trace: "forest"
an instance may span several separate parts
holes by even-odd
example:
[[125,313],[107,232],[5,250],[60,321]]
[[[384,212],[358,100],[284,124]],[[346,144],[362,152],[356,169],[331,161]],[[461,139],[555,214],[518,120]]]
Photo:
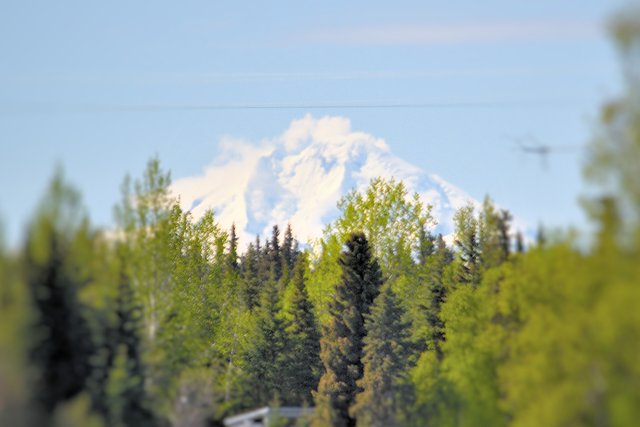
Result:
[[240,245],[235,228],[223,229],[211,211],[196,221],[170,193],[171,175],[152,157],[142,177],[123,179],[121,202],[114,208],[115,227],[109,231],[93,226],[79,194],[60,171],[55,174],[31,220],[20,248],[0,250],[0,426],[220,426],[224,417],[266,405],[315,407],[315,414],[298,420],[296,426],[633,426],[640,420],[640,185],[640,123],[637,24],[621,19],[615,28],[626,77],[625,92],[601,108],[601,116],[586,157],[585,177],[594,189],[583,201],[594,228],[586,243],[571,230],[542,231],[532,240],[512,229],[512,215],[487,197],[480,208],[469,205],[455,213],[455,232],[450,242],[433,231],[439,219],[399,180],[376,178],[364,190],[353,189],[338,202],[339,218],[326,225],[322,236],[315,242],[298,242],[290,225],[274,223],[271,234]]

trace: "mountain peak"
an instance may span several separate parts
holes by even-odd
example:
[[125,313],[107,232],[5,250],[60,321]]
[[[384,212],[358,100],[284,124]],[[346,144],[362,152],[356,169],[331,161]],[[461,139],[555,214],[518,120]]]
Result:
[[352,188],[364,189],[374,177],[393,178],[404,181],[410,194],[417,192],[425,203],[433,206],[433,215],[438,223],[436,230],[446,235],[452,232],[452,219],[454,211],[468,203],[479,203],[462,190],[434,174],[430,174],[393,154],[385,141],[365,132],[353,131],[349,118],[330,116],[318,118],[307,115],[291,122],[289,126],[281,135],[257,144],[226,138],[220,142],[218,155],[214,163],[206,167],[201,175],[177,180],[172,187],[173,193],[179,196],[183,209],[190,211],[195,218],[202,216],[207,209],[213,209],[218,221],[226,228],[235,223],[243,241],[247,244],[256,234],[267,235],[273,223],[283,225],[290,222],[298,238],[304,242],[320,237],[325,224],[336,218],[338,214],[336,202]]

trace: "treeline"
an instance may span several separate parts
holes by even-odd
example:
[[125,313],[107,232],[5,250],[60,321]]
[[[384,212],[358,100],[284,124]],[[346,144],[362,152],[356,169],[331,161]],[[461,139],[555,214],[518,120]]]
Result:
[[40,425],[179,426],[216,425],[224,416],[264,405],[316,406],[315,416],[300,421],[299,425],[350,426],[605,425],[633,425],[640,407],[640,373],[635,356],[640,348],[638,244],[623,243],[616,200],[608,197],[593,205],[600,228],[591,251],[577,250],[568,239],[534,244],[528,250],[509,228],[511,216],[487,199],[478,213],[471,205],[456,212],[454,245],[448,246],[442,235],[434,235],[430,207],[409,196],[401,181],[375,179],[364,192],[352,191],[340,201],[340,217],[326,227],[323,237],[309,249],[301,252],[290,225],[283,232],[275,225],[270,236],[239,250],[235,229],[221,230],[211,211],[195,221],[168,195],[169,175],[152,159],[140,181],[125,181],[122,201],[117,208],[118,230],[112,234],[92,228],[74,191],[57,175],[30,226],[22,251],[3,255],[1,425]]
[[[511,227],[511,215],[487,199],[480,207],[467,206],[456,213],[453,239],[433,234],[435,220],[417,195],[410,195],[402,182],[375,178],[363,192],[354,190],[339,201],[339,218],[327,225],[321,238],[302,251],[290,226],[280,224],[248,245],[240,247],[235,229],[222,229],[211,211],[195,220],[169,194],[170,177],[153,158],[141,178],[124,180],[114,232],[93,228],[77,193],[58,172],[34,215],[20,249],[0,250],[0,426],[188,426],[219,425],[223,417],[263,405],[315,406],[315,415],[298,421],[298,426],[633,426],[640,417],[640,186],[637,178],[640,159],[640,111],[637,101],[639,73],[629,73],[628,94],[603,108],[602,124],[588,154],[587,176],[603,186],[585,204],[596,230],[588,244],[574,239],[571,234],[550,233],[527,245]],[[639,41],[637,28],[623,19],[616,31],[632,71]]]

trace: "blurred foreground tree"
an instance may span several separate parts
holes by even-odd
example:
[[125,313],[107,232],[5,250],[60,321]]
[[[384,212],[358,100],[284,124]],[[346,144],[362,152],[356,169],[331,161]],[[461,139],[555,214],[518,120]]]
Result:
[[93,353],[92,338],[85,315],[86,307],[80,303],[78,293],[87,280],[86,273],[86,261],[77,250],[83,247],[83,240],[89,239],[89,225],[81,205],[79,194],[65,183],[62,174],[58,171],[29,229],[24,257],[24,272],[34,310],[30,334],[31,339],[29,355],[29,361],[35,371],[32,393],[38,408],[42,411],[43,419],[50,419],[58,404],[71,400],[84,390],[91,372],[90,360]]

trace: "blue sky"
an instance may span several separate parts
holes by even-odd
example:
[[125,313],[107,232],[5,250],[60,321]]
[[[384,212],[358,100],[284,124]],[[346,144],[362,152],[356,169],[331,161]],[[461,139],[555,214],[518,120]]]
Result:
[[[600,104],[617,93],[621,87],[616,52],[606,33],[606,21],[626,3],[622,1],[511,1],[319,2],[170,2],[4,1],[0,3],[0,214],[10,242],[15,242],[58,162],[63,164],[69,178],[81,189],[94,221],[103,226],[110,223],[123,174],[139,175],[149,157],[157,154],[176,179],[197,175],[217,157],[217,142],[226,135],[255,142],[281,134],[292,121],[306,115],[348,117],[353,128],[384,139],[395,155],[448,180],[480,200],[486,193],[527,221],[552,225],[585,224],[577,199],[582,190],[579,150],[554,153],[544,168],[539,159],[515,150],[514,138],[533,138],[549,146],[583,146],[592,134]],[[424,104],[429,108],[343,108],[347,105],[387,105],[391,104]],[[261,109],[195,108],[191,107],[298,106],[303,108]]]

